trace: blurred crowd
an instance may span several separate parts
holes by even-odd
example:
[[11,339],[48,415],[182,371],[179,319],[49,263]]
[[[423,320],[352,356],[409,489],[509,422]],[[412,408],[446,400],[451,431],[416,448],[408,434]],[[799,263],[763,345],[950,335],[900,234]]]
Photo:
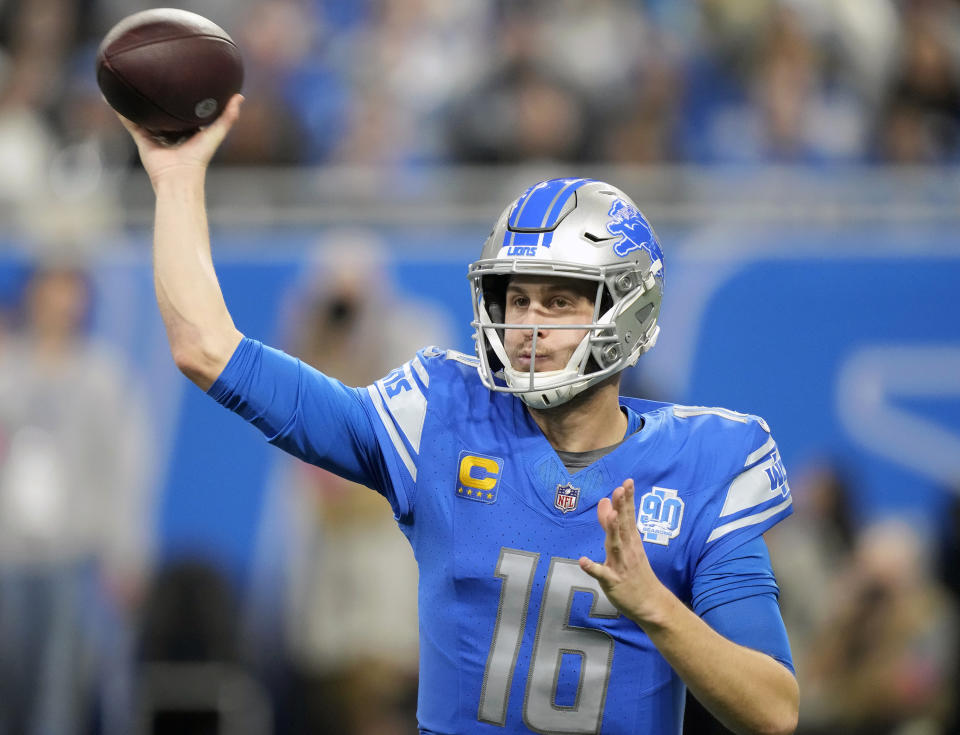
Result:
[[[223,163],[266,165],[343,163],[407,166],[429,163],[494,163],[545,159],[562,161],[827,164],[833,162],[945,163],[957,160],[960,111],[960,4],[955,0],[467,0],[186,0],[177,5],[208,16],[232,34],[244,55],[246,104],[242,121],[222,155]],[[0,188],[29,186],[44,169],[38,159],[70,176],[62,186],[83,186],[89,166],[122,164],[132,156],[129,142],[100,99],[93,72],[96,47],[106,31],[126,14],[154,5],[143,0],[6,0],[0,4]]]
[[952,735],[960,732],[960,607],[960,545],[960,502],[954,501],[954,517],[945,519],[947,541],[923,519],[909,516],[862,518],[854,510],[850,494],[858,478],[847,473],[840,459],[816,461],[795,470],[793,482],[796,515],[766,535],[781,592],[780,603],[790,637],[801,693],[800,735]]

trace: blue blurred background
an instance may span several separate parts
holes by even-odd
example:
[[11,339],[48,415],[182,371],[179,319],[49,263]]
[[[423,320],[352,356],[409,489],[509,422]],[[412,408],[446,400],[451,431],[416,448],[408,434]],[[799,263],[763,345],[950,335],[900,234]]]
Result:
[[[245,334],[282,347],[351,384],[368,384],[429,342],[473,352],[466,272],[500,209],[530,183],[553,174],[602,177],[629,192],[656,226],[667,258],[661,342],[627,377],[626,390],[644,397],[758,413],[769,421],[792,479],[797,514],[768,536],[803,690],[800,733],[953,733],[957,727],[960,437],[960,4],[954,0],[456,0],[197,0],[179,6],[207,15],[234,36],[247,64],[243,115],[215,162],[208,185],[215,262],[234,320]],[[130,0],[15,0],[0,4],[0,699],[0,733],[413,733],[416,678],[415,566],[384,502],[283,456],[252,429],[214,404],[175,371],[154,300],[150,264],[151,191],[128,138],[100,97],[92,74],[96,44],[119,18],[149,5]],[[691,704],[688,732],[724,732]]]

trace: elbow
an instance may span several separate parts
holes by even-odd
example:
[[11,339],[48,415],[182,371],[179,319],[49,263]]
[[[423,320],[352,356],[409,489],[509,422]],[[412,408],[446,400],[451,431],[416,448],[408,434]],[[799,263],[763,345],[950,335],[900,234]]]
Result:
[[770,728],[762,731],[764,735],[793,735],[798,727],[799,715],[798,710],[795,706],[791,711],[785,713],[777,719],[770,722]]
[[767,721],[756,731],[756,735],[792,735],[798,729],[799,721],[798,693],[780,706],[769,708]]
[[191,339],[179,338],[170,340],[171,353],[175,364],[181,373],[205,391],[213,384],[224,368],[242,338],[241,333],[237,332],[229,338],[206,340],[195,338]]
[[792,716],[788,713],[780,713],[767,712],[763,721],[750,726],[731,727],[732,731],[744,735],[793,735],[798,727],[798,712],[794,710]]
[[727,726],[741,735],[793,735],[799,726],[799,689],[796,681],[791,674],[789,685],[785,685],[777,694],[770,693],[765,697],[763,705],[759,707],[752,707],[752,715],[736,724],[731,723]]
[[183,345],[171,345],[171,353],[175,364],[179,371],[193,382],[204,387],[201,383],[206,383],[209,376],[209,372],[206,366],[202,351]]

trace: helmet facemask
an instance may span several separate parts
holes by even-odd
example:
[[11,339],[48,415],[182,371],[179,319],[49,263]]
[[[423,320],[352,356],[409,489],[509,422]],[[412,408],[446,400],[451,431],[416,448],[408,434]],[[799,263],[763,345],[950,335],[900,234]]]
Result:
[[[491,390],[518,394],[530,407],[543,409],[562,405],[588,388],[635,363],[641,354],[653,346],[660,331],[656,323],[659,310],[659,297],[653,276],[646,278],[636,268],[623,267],[581,279],[597,283],[591,323],[562,324],[552,323],[509,323],[504,321],[506,284],[510,276],[495,274],[483,276],[479,268],[474,275],[474,325],[482,381]],[[538,332],[557,330],[586,331],[563,368],[552,370],[538,370],[536,359]],[[511,329],[532,332],[530,369],[516,370],[510,363],[504,343],[504,334]],[[527,268],[517,268],[517,274],[560,276],[554,269],[534,272]],[[616,298],[610,293],[618,291],[616,285],[611,289],[609,282],[619,284],[620,297]]]

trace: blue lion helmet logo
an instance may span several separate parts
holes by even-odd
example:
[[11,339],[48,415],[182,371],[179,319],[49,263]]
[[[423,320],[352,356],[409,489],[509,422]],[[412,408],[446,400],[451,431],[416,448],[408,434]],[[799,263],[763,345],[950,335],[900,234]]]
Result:
[[663,260],[662,250],[657,242],[649,223],[638,209],[618,198],[614,202],[607,214],[612,219],[607,225],[607,231],[612,235],[620,237],[613,247],[616,255],[623,257],[635,250],[645,250],[650,257],[652,263]]

